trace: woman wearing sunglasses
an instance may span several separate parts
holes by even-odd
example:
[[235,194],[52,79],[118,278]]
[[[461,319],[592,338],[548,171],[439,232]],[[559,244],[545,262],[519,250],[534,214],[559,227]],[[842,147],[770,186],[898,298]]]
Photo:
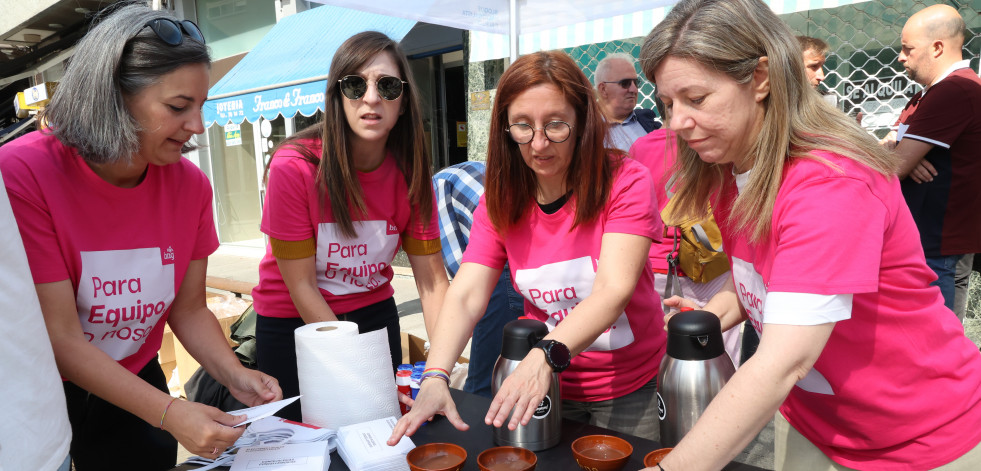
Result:
[[29,134],[0,149],[0,168],[23,239],[46,325],[64,385],[73,438],[70,450],[76,470],[134,469],[165,470],[176,465],[177,441],[193,453],[214,459],[242,434],[243,429],[231,427],[243,419],[204,405],[171,398],[157,356],[166,323],[198,362],[245,404],[257,405],[282,398],[275,379],[242,366],[229,348],[214,315],[207,309],[205,291],[207,258],[218,246],[212,215],[210,185],[204,174],[183,156],[193,135],[204,132],[200,111],[207,94],[210,62],[208,50],[196,25],[132,3],[108,15],[83,38],[44,116],[50,128]]
[[[391,264],[400,245],[408,255],[418,289],[427,327],[430,332],[448,283],[440,254],[440,238],[432,191],[430,159],[426,150],[420,111],[407,60],[396,42],[378,32],[363,32],[348,39],[337,49],[330,66],[323,120],[287,139],[275,149],[270,164],[261,230],[269,236],[267,252],[260,264],[260,283],[252,292],[257,315],[257,357],[259,369],[278,378],[287,398],[299,393],[294,330],[307,323],[341,320],[357,322],[361,333],[387,329],[393,369],[401,360],[400,328],[391,280],[394,274]],[[293,403],[278,415],[300,421],[299,404]]]
[[[562,416],[655,440],[659,436],[655,394],[657,373],[666,340],[660,303],[655,293],[647,252],[662,230],[649,171],[620,151],[604,148],[607,129],[595,100],[591,84],[570,57],[560,52],[540,52],[521,57],[502,74],[492,112],[485,193],[475,214],[469,244],[431,337],[432,346],[426,367],[451,369],[481,314],[506,261],[516,285],[525,298],[525,315],[546,322],[551,332],[521,362],[496,393],[484,422],[512,429],[529,422],[549,388],[553,371],[561,372]],[[424,379],[411,411],[398,422],[388,444],[394,444],[404,434],[410,435],[434,413],[444,413],[459,430],[466,430],[441,374]]]

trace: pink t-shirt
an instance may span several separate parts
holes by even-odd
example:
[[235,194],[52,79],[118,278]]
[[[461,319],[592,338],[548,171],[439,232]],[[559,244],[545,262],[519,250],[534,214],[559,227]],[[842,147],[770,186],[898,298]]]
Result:
[[[675,161],[677,149],[675,135],[665,128],[655,130],[636,140],[630,149],[629,156],[646,166],[654,180],[654,189],[658,204],[657,210],[659,215],[667,204],[668,200],[666,185],[672,175],[672,167]],[[673,250],[675,239],[670,236],[674,231],[668,231],[668,236],[657,239],[652,244],[649,256],[654,271],[667,273],[668,269],[667,257]],[[664,233],[663,229],[658,232]]]
[[[409,207],[407,184],[392,155],[387,155],[380,167],[369,172],[357,172],[357,177],[366,194],[365,201],[368,212],[366,220],[354,222],[358,235],[354,239],[343,236],[328,204],[321,213],[320,197],[316,185],[316,166],[304,159],[296,149],[285,147],[276,153],[270,168],[261,226],[261,230],[271,237],[285,241],[299,241],[315,238],[317,246],[316,255],[317,285],[334,313],[343,314],[384,300],[395,294],[390,282],[394,274],[391,264],[404,236],[423,241],[440,240],[435,204],[425,229],[416,211]],[[257,313],[267,317],[290,318],[300,317],[291,299],[269,245],[260,265],[260,281],[252,294]],[[316,155],[320,155],[321,149],[319,141],[301,141]]]
[[187,159],[167,166],[150,165],[143,182],[133,188],[120,188],[103,180],[91,170],[74,150],[65,146],[52,135],[35,131],[0,148],[0,168],[22,236],[35,284],[70,280],[75,291],[79,319],[86,338],[131,372],[138,373],[157,353],[161,345],[164,324],[190,261],[208,257],[219,246],[213,221],[211,186],[205,175]]
[[865,470],[930,470],[963,455],[981,440],[981,357],[954,314],[944,307],[939,289],[928,285],[935,277],[927,266],[916,229],[895,177],[888,178],[854,161],[830,153],[814,153],[840,168],[840,172],[816,160],[795,158],[785,168],[784,179],[774,206],[771,235],[760,244],[751,244],[745,236],[734,234],[726,222],[737,190],[730,176],[716,213],[731,260],[737,295],[759,333],[763,323],[814,325],[827,322],[820,312],[764,312],[768,293],[853,294],[851,318],[839,321],[811,372],[793,388],[780,410],[793,426],[833,460],[845,466]]
[[[550,330],[572,312],[574,307],[591,294],[604,233],[623,233],[655,238],[660,218],[654,210],[657,206],[650,174],[642,165],[625,158],[616,173],[608,202],[597,218],[570,231],[574,219],[575,197],[571,198],[557,213],[546,214],[536,205],[531,205],[520,221],[502,238],[489,221],[483,197],[476,211],[468,245],[462,261],[500,269],[508,262],[516,288],[525,298],[525,313],[530,317],[546,322]],[[649,267],[642,272],[633,295],[619,318],[584,351],[572,359],[571,366],[561,375],[563,399],[591,402],[613,399],[635,391],[656,375],[664,352],[666,339],[661,307],[654,290],[652,273]]]

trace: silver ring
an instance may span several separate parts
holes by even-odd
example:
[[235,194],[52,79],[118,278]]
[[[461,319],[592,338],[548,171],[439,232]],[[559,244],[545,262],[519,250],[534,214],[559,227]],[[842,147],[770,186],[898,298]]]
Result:
[[213,454],[217,455],[218,453],[218,449],[219,448],[215,447],[212,453]]

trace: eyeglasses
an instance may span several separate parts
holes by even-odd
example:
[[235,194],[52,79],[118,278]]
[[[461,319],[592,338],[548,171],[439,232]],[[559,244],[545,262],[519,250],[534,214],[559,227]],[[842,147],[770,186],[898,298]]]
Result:
[[[374,83],[379,96],[384,99],[390,101],[398,99],[401,95],[403,91],[403,86],[408,83],[395,76],[380,76]],[[356,75],[347,75],[338,81],[340,85],[340,90],[343,95],[349,99],[354,100],[361,99],[367,92],[368,81],[363,77]]]
[[185,34],[192,39],[204,44],[205,40],[199,27],[193,22],[189,20],[176,21],[169,18],[159,18],[148,21],[143,27],[149,26],[162,41],[171,46],[179,46],[183,41],[183,37]]
[[571,135],[572,125],[562,121],[553,121],[548,123],[542,128],[537,128],[525,123],[517,123],[511,124],[506,128],[506,132],[510,134],[511,138],[518,144],[526,144],[530,142],[534,139],[535,132],[539,130],[543,131],[546,139],[554,143],[561,143],[567,140]]
[[624,89],[629,89],[631,84],[635,86],[639,87],[639,78],[627,78],[616,81],[604,81],[601,83],[616,83],[620,85]]

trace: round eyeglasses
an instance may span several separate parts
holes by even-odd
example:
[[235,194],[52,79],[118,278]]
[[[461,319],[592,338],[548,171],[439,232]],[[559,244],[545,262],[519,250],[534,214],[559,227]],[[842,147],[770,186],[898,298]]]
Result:
[[507,126],[506,131],[517,144],[527,144],[533,140],[536,131],[541,130],[547,140],[556,143],[561,143],[565,141],[570,137],[573,126],[563,121],[553,121],[548,123],[542,128],[535,128],[531,125],[524,123],[515,123]]
[[194,40],[204,44],[205,40],[200,28],[193,22],[189,20],[182,20],[178,21],[168,18],[157,18],[147,22],[143,27],[150,27],[160,40],[171,46],[177,46],[182,45],[184,34]]
[[[389,101],[396,100],[402,95],[404,85],[408,83],[395,76],[381,76],[374,82],[378,95],[382,98]],[[356,75],[348,75],[338,80],[341,93],[349,99],[354,100],[360,99],[367,93],[368,81],[363,77]]]

